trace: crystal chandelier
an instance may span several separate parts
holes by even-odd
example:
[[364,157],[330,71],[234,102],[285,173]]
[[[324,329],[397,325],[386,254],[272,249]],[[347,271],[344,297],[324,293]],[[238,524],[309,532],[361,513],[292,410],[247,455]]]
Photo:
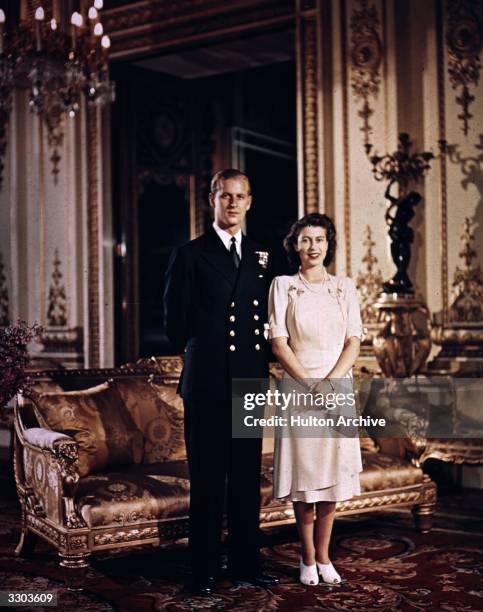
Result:
[[53,176],[56,183],[59,171],[58,164],[60,160],[59,149],[62,143],[66,117],[74,118],[80,108],[82,96],[89,105],[102,106],[114,101],[114,83],[109,80],[108,59],[110,39],[104,32],[100,17],[103,0],[95,0],[85,16],[76,11],[71,15],[69,32],[63,31],[56,19],[51,14],[47,20],[44,9],[40,6],[35,10],[34,20],[21,20],[17,27],[5,33],[6,16],[0,8],[0,184],[6,145],[7,124],[12,106],[12,93],[14,88],[29,89],[29,106],[44,122],[47,128],[47,139],[52,152]]

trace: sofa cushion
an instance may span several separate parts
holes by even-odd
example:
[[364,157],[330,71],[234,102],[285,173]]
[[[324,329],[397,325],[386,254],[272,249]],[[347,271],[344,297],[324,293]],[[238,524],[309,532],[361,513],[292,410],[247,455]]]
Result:
[[176,460],[186,459],[187,457],[184,436],[184,407],[182,397],[176,393],[176,388],[152,382],[150,384],[157,393],[161,401],[164,408],[165,421],[163,421],[165,427],[169,427],[169,446],[170,450],[167,458],[171,461]]
[[40,393],[35,398],[35,411],[42,426],[73,437],[79,445],[78,472],[82,476],[105,469],[141,461],[143,452],[143,437],[126,408],[118,391],[109,381],[86,390],[51,393]]
[[142,431],[145,439],[144,458],[145,463],[183,459],[187,458],[184,440],[183,407],[182,399],[177,394],[175,388],[150,382],[146,377],[133,377],[128,380],[116,379],[116,385],[126,406],[138,428]]
[[[76,510],[81,514],[89,527],[126,525],[151,520],[187,517],[189,512],[189,475],[187,462],[182,460],[152,464],[131,465],[126,471],[87,476],[80,481],[75,497]],[[400,458],[370,451],[362,453],[364,470],[360,475],[362,493],[399,489],[422,482],[423,472],[408,461]],[[273,457],[267,454],[262,457],[261,496],[261,507],[278,506],[283,502],[273,499]]]
[[[416,467],[409,461],[401,458],[370,451],[362,451],[363,472],[360,473],[361,493],[411,486],[422,482],[424,475],[421,469]],[[279,501],[273,499],[273,455],[266,454],[262,456],[261,471],[261,508],[273,505],[281,505]],[[174,477],[189,479],[189,472],[187,462],[183,461],[174,461],[154,466],[146,466],[142,465],[132,466],[131,472],[146,473],[146,469],[155,469],[154,473],[160,476],[166,475]]]
[[164,476],[176,477],[189,480],[189,468],[186,460],[178,460],[174,461],[168,461],[155,464],[140,464],[131,466],[130,471],[131,474]]
[[[89,527],[130,525],[150,520],[187,517],[189,510],[189,480],[179,476],[160,474],[155,470],[143,470],[129,469],[122,472],[111,472],[101,475],[91,475],[80,480],[74,500],[76,508]],[[162,464],[151,464],[155,467]]]

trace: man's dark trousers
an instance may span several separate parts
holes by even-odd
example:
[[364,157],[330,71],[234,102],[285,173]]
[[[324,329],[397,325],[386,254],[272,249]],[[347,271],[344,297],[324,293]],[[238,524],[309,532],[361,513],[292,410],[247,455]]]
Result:
[[217,575],[220,568],[222,522],[225,506],[228,520],[229,550],[229,571],[236,575],[257,573],[259,569],[259,544],[258,540],[260,495],[261,439],[231,439],[231,403],[221,402],[185,401],[185,434],[190,474],[190,548],[193,568],[196,574]]

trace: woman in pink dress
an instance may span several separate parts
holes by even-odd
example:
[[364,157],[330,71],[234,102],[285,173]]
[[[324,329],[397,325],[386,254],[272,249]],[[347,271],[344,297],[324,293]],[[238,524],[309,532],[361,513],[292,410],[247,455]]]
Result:
[[[333,260],[336,244],[336,233],[332,220],[326,215],[315,213],[305,216],[294,224],[284,242],[289,259],[299,269],[295,275],[279,276],[272,281],[269,298],[269,337],[274,355],[285,370],[285,378],[316,393],[329,393],[340,379],[346,379],[351,389],[351,370],[358,356],[363,330],[355,285],[350,278],[328,274],[326,268]],[[303,584],[318,584],[320,574],[323,581],[332,584],[340,583],[341,578],[329,559],[329,546],[337,501],[347,500],[360,493],[359,473],[362,469],[360,446],[358,437],[299,437],[291,435],[276,437],[274,459],[274,497],[292,501],[301,543],[300,579]]]

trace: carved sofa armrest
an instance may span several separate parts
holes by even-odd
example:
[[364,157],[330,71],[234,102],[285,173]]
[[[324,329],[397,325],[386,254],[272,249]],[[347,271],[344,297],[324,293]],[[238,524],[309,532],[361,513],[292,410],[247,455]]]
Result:
[[420,467],[420,458],[424,452],[427,444],[426,439],[401,437],[399,438],[378,437],[374,439],[382,453],[410,460],[416,467]]
[[55,451],[59,441],[64,440],[73,440],[65,434],[57,432],[41,427],[36,427],[23,430],[23,437],[25,442],[32,446],[45,450]]
[[38,516],[47,517],[58,524],[73,528],[82,526],[82,521],[75,513],[73,499],[75,488],[79,480],[79,475],[76,462],[78,457],[78,443],[67,435],[44,428],[39,427],[24,429],[20,418],[15,418],[15,444],[16,482],[21,502],[27,511],[31,511]]
[[385,414],[386,422],[388,426],[388,435],[374,438],[381,452],[410,460],[416,467],[420,467],[420,458],[424,452],[427,445],[426,430],[428,425],[425,419],[407,409],[399,409],[394,410],[391,415]]
[[367,431],[370,437],[382,453],[409,460],[419,468],[419,459],[425,450],[427,443],[425,435],[428,424],[427,419],[406,407],[392,407],[388,399],[379,395],[384,384],[383,380],[374,380],[370,377],[361,377],[356,380],[356,392],[359,410],[364,416],[376,417],[385,419],[387,428],[384,435],[379,435],[375,432]]

